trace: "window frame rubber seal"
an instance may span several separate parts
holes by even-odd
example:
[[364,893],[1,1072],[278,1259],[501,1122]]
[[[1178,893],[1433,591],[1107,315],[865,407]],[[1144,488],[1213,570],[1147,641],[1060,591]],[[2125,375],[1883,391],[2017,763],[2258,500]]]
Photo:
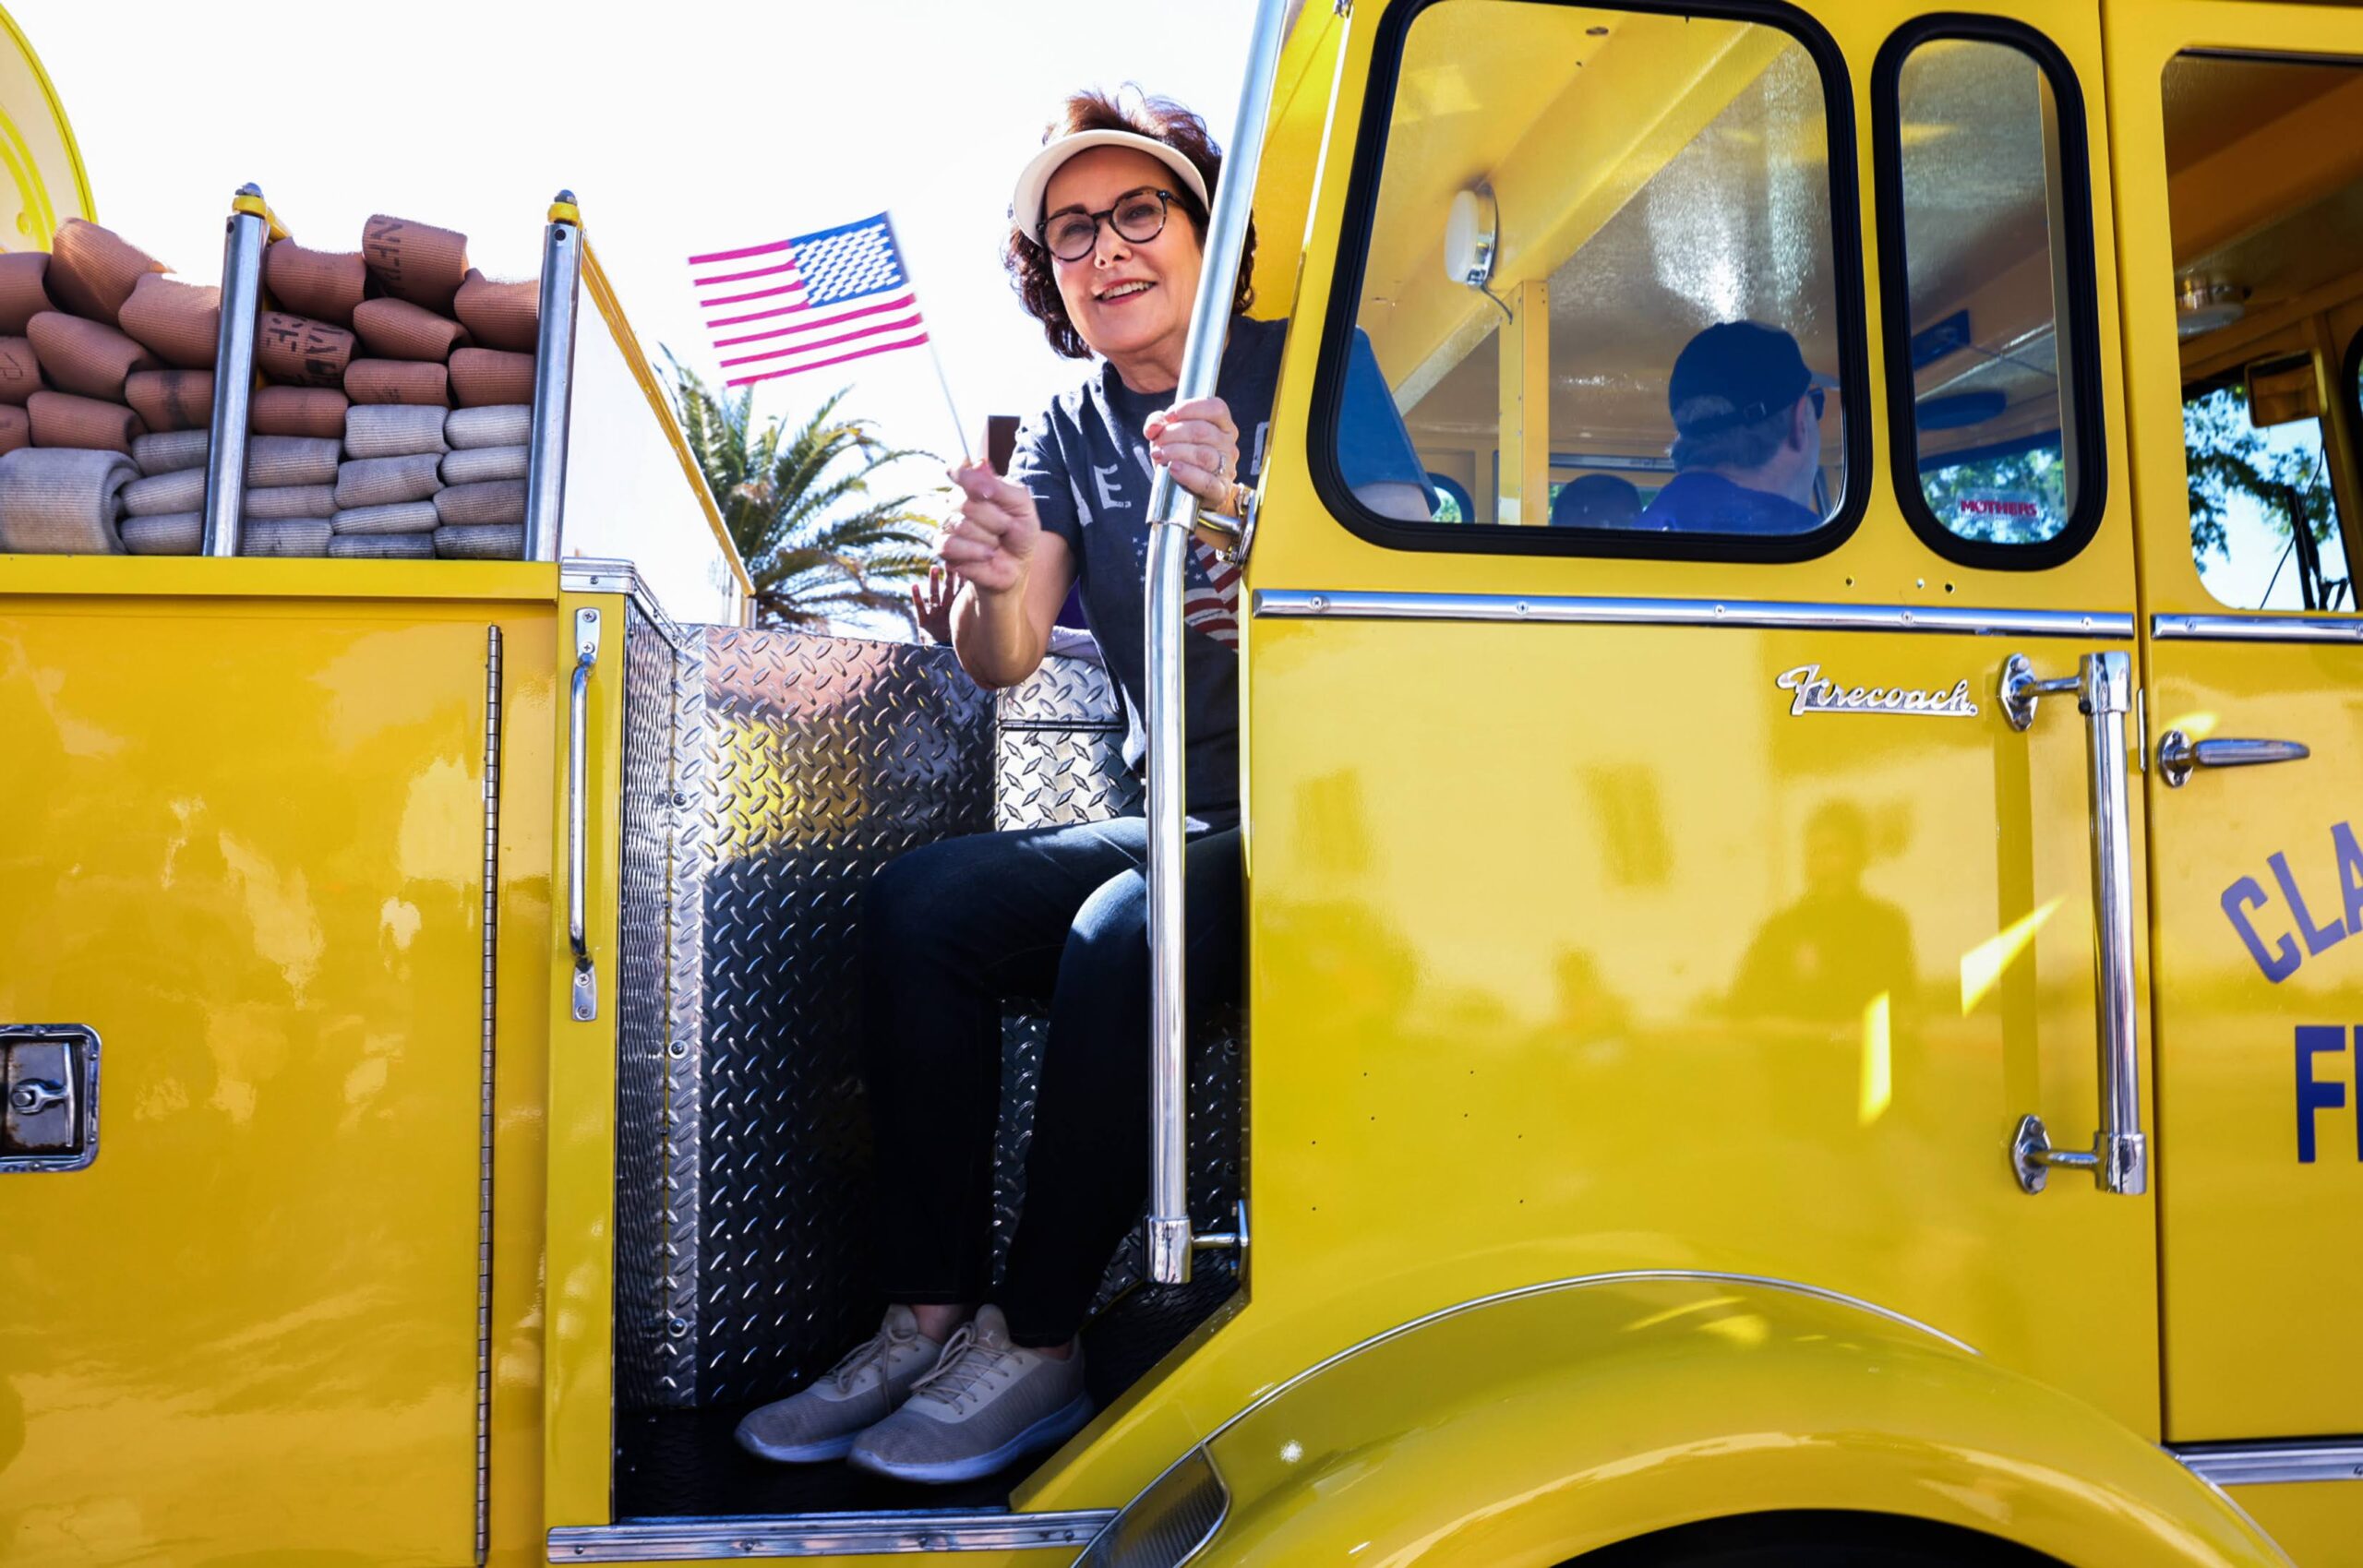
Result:
[[[1355,498],[1337,462],[1337,440],[1346,375],[1374,220],[1380,177],[1409,30],[1419,15],[1441,0],[1412,0],[1388,8],[1380,22],[1355,141],[1306,430],[1306,466],[1316,493],[1335,520],[1364,541],[1393,550],[1505,555],[1766,563],[1794,563],[1828,555],[1849,538],[1867,513],[1875,437],[1870,397],[1847,393],[1866,387],[1869,360],[1862,238],[1862,207],[1852,79],[1843,52],[1820,24],[1786,0],[1619,0],[1615,11],[1761,23],[1782,32],[1804,49],[1820,75],[1828,142],[1831,252],[1841,408],[1847,411],[1843,504],[1821,527],[1793,535],[1760,536],[1537,525],[1410,522],[1381,517]],[[1529,5],[1567,4],[1567,0],[1517,0]]]
[[[2109,499],[2098,322],[2098,290],[2091,155],[2084,98],[2071,63],[2052,40],[2028,24],[1994,15],[1950,12],[1920,16],[1901,25],[1883,43],[1874,63],[1871,85],[1874,196],[1879,245],[1883,347],[1887,375],[1889,445],[1896,502],[1914,533],[1939,557],[1967,568],[2018,571],[2047,569],[2075,558],[2097,533]],[[1922,45],[1940,39],[1991,42],[2016,49],[2043,74],[2051,90],[2059,133],[2057,150],[2066,233],[2051,235],[2053,245],[2066,245],[2067,301],[2053,300],[2055,336],[2066,334],[2072,371],[2059,382],[2063,433],[2072,425],[2077,440],[2076,503],[2059,533],[2039,543],[2008,544],[1966,539],[1947,527],[1928,504],[1919,473],[1917,416],[1911,345],[1913,334],[1901,168],[1900,84],[1904,62]]]

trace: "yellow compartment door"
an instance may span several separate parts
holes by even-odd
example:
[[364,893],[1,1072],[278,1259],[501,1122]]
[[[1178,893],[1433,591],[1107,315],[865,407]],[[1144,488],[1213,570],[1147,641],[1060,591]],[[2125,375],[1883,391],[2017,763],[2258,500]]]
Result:
[[[2143,3],[2109,8],[2111,84],[2135,480],[2140,489],[2148,724],[2166,1435],[2180,1443],[2314,1437],[2363,1431],[2363,1339],[2348,1330],[2363,1293],[2363,812],[2353,787],[2363,761],[2363,619],[2356,615],[2347,541],[2357,521],[2353,389],[2339,386],[2344,343],[2322,343],[2325,329],[2349,334],[2363,284],[2362,13],[2344,6]],[[2354,1562],[2363,1483],[2303,1488],[2310,1497],[2343,1494],[2348,1547],[2325,1558],[2285,1536],[2303,1562]],[[2278,365],[2296,371],[2296,404],[2251,403],[2251,366]],[[2287,479],[2320,537],[2300,552],[2285,496],[2259,491]],[[2295,742],[2310,755],[2282,761],[2236,741]]]
[[0,600],[0,1023],[84,1024],[99,1037],[96,1155],[83,1169],[0,1172],[0,1557],[13,1565],[260,1562],[451,1565],[474,1560],[486,904],[487,607],[407,609],[345,602],[65,596]]

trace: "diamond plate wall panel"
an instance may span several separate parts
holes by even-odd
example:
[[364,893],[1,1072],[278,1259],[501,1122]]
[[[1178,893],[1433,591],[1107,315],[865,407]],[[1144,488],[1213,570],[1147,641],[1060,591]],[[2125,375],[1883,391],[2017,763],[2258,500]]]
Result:
[[1116,689],[1104,669],[1079,659],[1049,659],[1032,678],[1002,693],[998,701],[995,793],[996,826],[1004,830],[1079,823],[1141,812],[1146,799],[1143,783],[1124,766],[1122,753],[1126,725]]
[[924,842],[991,828],[992,702],[959,671],[948,651],[767,630],[705,628],[703,1124],[697,1313],[697,1404],[734,1404],[770,1396],[819,1371],[875,1325],[869,1227],[870,1153],[858,1039],[858,917],[862,892],[879,866]]
[[676,650],[666,635],[638,604],[627,599],[621,638],[625,691],[620,844],[620,914],[618,1025],[618,1201],[616,1251],[616,1357],[618,1402],[628,1407],[662,1399],[677,1348],[666,1331],[667,1222],[664,1196],[670,1185],[667,1065],[674,934],[670,896],[678,676]]
[[710,857],[705,846],[706,711],[703,637],[692,634],[677,645],[670,868],[669,1038],[666,1044],[664,1183],[659,1195],[666,1227],[659,1266],[659,1304],[666,1347],[658,1359],[659,1379],[649,1404],[695,1405],[703,1109],[706,879]]
[[[1140,809],[1140,786],[1121,763],[1124,719],[1111,683],[1097,665],[1062,659],[996,700],[969,683],[946,651],[771,630],[697,627],[678,635],[669,724],[657,724],[662,671],[653,652],[627,669],[627,1003],[618,1203],[618,1399],[623,1407],[738,1405],[774,1396],[815,1374],[874,1324],[868,1230],[870,1155],[859,1064],[857,970],[859,898],[879,866],[918,844],[960,833],[1090,820]],[[1192,1204],[1201,1227],[1228,1227],[1238,1186],[1239,1035],[1227,1027],[1193,1043]],[[1220,1299],[1223,1290],[1143,1291],[1136,1242],[1110,1263],[1094,1350],[1145,1368]],[[995,1204],[994,1266],[1003,1260],[1019,1206],[1045,1027],[1038,1016],[1007,1019]],[[636,951],[662,931],[662,952]]]

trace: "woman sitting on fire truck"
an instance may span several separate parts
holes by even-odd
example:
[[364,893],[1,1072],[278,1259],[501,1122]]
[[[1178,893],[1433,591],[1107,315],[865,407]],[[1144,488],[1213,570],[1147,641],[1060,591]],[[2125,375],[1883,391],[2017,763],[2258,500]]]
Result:
[[[1077,1336],[1100,1275],[1146,1197],[1149,988],[1146,820],[1130,817],[1089,824],[976,835],[926,845],[889,866],[872,883],[863,922],[868,1076],[880,1171],[879,1263],[889,1306],[880,1331],[810,1387],[748,1415],[738,1434],[750,1453],[788,1463],[837,1459],[900,1479],[947,1482],[984,1476],[1065,1440],[1091,1415]],[[1286,323],[1250,319],[1250,233],[1216,396],[1174,404],[1220,157],[1201,119],[1170,101],[1074,94],[1017,179],[1004,260],[1021,302],[1062,356],[1095,361],[1086,376],[1023,429],[1008,479],[974,461],[951,472],[963,498],[938,552],[958,587],[951,639],[963,668],[990,688],[1024,681],[1041,663],[1061,605],[1078,581],[1086,615],[1127,705],[1129,763],[1143,756],[1144,596],[1152,476],[1158,466],[1209,509],[1236,512],[1241,475],[1260,472]],[[1185,589],[1188,979],[1193,1013],[1237,996],[1241,927],[1237,719],[1238,570],[1198,545]],[[1002,999],[1047,998],[1050,1020],[1020,1222],[997,1293],[989,1274]],[[1342,463],[1366,502],[1399,515],[1430,516],[1428,480],[1362,341],[1347,426],[1363,434]]]

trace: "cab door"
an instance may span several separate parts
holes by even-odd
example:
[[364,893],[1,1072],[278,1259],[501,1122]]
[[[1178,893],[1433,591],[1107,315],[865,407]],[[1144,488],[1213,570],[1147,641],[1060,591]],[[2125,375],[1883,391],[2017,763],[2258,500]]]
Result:
[[[2108,9],[2135,477],[2141,495],[2157,1049],[2166,1433],[2181,1443],[2307,1438],[2363,1431],[2363,1340],[2345,1329],[2363,1294],[2363,813],[2353,788],[2363,756],[2363,632],[2350,565],[2363,503],[2357,472],[2356,359],[2363,306],[2363,12],[2338,6],[2142,2]],[[2316,1472],[2350,1478],[2354,1457],[2329,1454]],[[2314,1506],[2363,1485],[2309,1489]]]
[[[2127,1137],[2147,1109],[2140,887],[2108,942],[2121,1072],[2096,1060],[2095,773],[2139,879],[2141,801],[2128,784],[2134,569],[2114,353],[2100,43],[2094,6],[2026,4],[1922,30],[1905,5],[1821,7],[1829,30],[1786,7],[1435,1],[1357,9],[1334,123],[1358,126],[1351,170],[1320,187],[1277,410],[1246,640],[1256,1310],[1279,1302],[1316,1346],[1493,1290],[1638,1267],[1768,1275],[1909,1315],[2155,1432],[2153,1205],[2137,1179],[2055,1166],[2036,1196],[2012,1172],[2012,1130],[2035,1114],[2063,1154],[2090,1152],[2112,1088]],[[2054,696],[2020,730],[1997,697],[2011,654],[2045,681],[2110,673],[2096,724]],[[1391,391],[1399,436],[1342,389],[1364,339]],[[1701,384],[1673,369],[1702,332],[1760,323]],[[1874,221],[1873,148],[1893,150],[1894,221]],[[1384,509],[1422,483],[1425,517]]]

